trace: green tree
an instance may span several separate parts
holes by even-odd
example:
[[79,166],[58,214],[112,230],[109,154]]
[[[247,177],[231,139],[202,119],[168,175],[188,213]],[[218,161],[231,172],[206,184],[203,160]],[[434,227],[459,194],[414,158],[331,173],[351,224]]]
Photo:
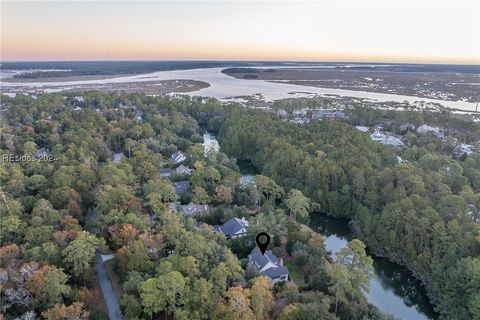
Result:
[[104,240],[93,235],[86,231],[82,231],[78,233],[77,238],[71,242],[69,244],[63,251],[62,254],[64,263],[70,268],[75,276],[79,278],[83,277],[84,273],[90,270],[90,268],[95,256],[95,251],[100,247],[106,245]]
[[183,305],[185,298],[186,282],[184,277],[178,271],[173,271],[156,278],[151,278],[142,283],[140,297],[141,295],[141,300],[146,312],[151,315],[164,310],[167,314],[173,314],[174,318],[175,318],[177,307]]
[[335,299],[335,317],[337,314],[339,300],[346,303],[348,300],[348,295],[352,293],[353,289],[350,272],[347,266],[342,264],[332,264],[332,270],[330,273],[331,280],[331,284],[329,287],[330,292],[334,295]]
[[336,255],[336,262],[340,263],[348,267],[352,284],[353,294],[357,299],[361,299],[364,293],[368,292],[370,282],[373,276],[373,261],[371,257],[367,255],[365,250],[366,248],[365,244],[361,241],[357,239],[354,239],[347,243],[347,246],[341,249]]
[[301,191],[296,189],[292,189],[288,194],[286,201],[285,199],[285,203],[290,213],[290,217],[296,220],[303,221],[308,221],[308,216],[310,204],[310,200],[306,197],[305,197]]

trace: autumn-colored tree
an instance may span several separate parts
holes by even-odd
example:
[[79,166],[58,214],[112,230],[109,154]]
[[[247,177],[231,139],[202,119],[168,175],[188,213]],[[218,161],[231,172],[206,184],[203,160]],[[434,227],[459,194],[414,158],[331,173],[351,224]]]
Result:
[[277,317],[276,319],[279,320],[295,320],[298,318],[299,310],[298,306],[295,304],[288,304],[288,305],[284,307]]
[[67,207],[69,213],[73,216],[77,217],[81,217],[81,215],[82,211],[80,206],[81,202],[81,195],[76,191],[72,189],[70,189]]
[[43,312],[42,311],[42,316],[49,320],[84,320],[89,319],[89,312],[85,311],[81,302],[75,302],[68,306],[61,304],[56,304],[51,308]]
[[229,205],[232,203],[233,199],[232,188],[224,186],[225,185],[219,185],[221,186],[217,186],[215,190],[216,192],[216,201],[220,203]]
[[160,231],[155,233],[150,230],[145,231],[147,232],[142,233],[139,237],[140,240],[148,247],[148,251],[151,256],[157,261],[160,257],[161,253],[165,246],[165,242],[163,234]]
[[75,300],[79,302],[83,303],[84,306],[89,309],[99,308],[101,305],[103,297],[99,289],[97,288],[93,289],[85,288],[81,288],[83,289],[79,290],[75,297]]
[[275,303],[274,297],[272,292],[273,284],[269,278],[265,276],[261,276],[253,279],[253,284],[250,290],[251,296],[251,307],[257,320],[269,319],[269,315]]
[[13,243],[14,244],[7,244],[1,247],[0,248],[0,266],[2,266],[3,267],[7,265],[20,254],[20,249],[18,245]]
[[34,271],[28,278],[26,283],[26,287],[32,295],[32,299],[35,306],[40,306],[42,309],[51,307],[55,304],[63,301],[63,296],[67,295],[70,291],[70,287],[66,283],[69,277],[60,269],[51,265],[44,265],[39,269]]
[[72,230],[55,231],[53,235],[53,242],[59,246],[61,248],[65,248],[71,241],[76,239],[78,235],[78,231],[75,229],[70,229]]
[[65,230],[73,230],[71,229],[78,230],[79,228],[79,223],[78,219],[70,215],[65,215],[60,221],[60,226]]
[[126,245],[137,238],[139,231],[131,224],[125,224],[121,226],[115,224],[108,228],[110,234],[111,234],[112,241],[119,247]]
[[252,320],[256,319],[254,313],[250,307],[250,290],[239,287],[232,287],[225,293],[225,297],[223,301],[217,305],[216,312],[215,310],[216,319],[231,320]]

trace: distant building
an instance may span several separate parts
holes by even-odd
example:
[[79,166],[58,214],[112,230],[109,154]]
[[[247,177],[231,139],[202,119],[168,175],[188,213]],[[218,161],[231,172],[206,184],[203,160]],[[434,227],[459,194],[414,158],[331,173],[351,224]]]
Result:
[[467,144],[462,144],[464,143],[457,145],[455,149],[455,154],[457,155],[461,155],[465,154],[468,155],[474,152],[475,147],[473,145]]
[[182,180],[184,181],[176,181],[172,183],[172,184],[175,189],[176,193],[180,195],[186,193],[188,190],[190,186],[190,181],[186,180]]
[[276,111],[276,114],[281,117],[286,117],[288,116],[288,112],[284,109],[280,109]]
[[182,154],[184,153],[179,152],[175,152],[177,153],[174,153],[171,157],[174,162],[178,164],[181,163],[186,160],[186,157]]
[[175,173],[179,175],[190,175],[194,170],[189,168],[189,167],[182,165],[181,165],[175,169]]
[[410,123],[406,123],[399,126],[399,131],[405,133],[409,131],[415,131],[415,125],[414,125]]
[[275,256],[271,250],[267,250],[263,255],[257,246],[252,251],[248,258],[249,264],[254,265],[259,271],[263,275],[268,277],[275,283],[283,281],[287,281],[289,277],[289,272],[288,268],[284,267],[282,259]]
[[173,170],[170,168],[161,168],[160,171],[160,176],[163,177],[168,177],[172,174]]
[[369,131],[369,128],[365,126],[356,126],[355,128],[358,130],[362,132],[366,132],[365,133]]
[[182,205],[181,208],[185,216],[190,216],[197,213],[201,213],[208,212],[209,210],[209,206],[207,205],[199,205],[191,202],[187,205]]
[[395,136],[383,133],[379,131],[375,131],[370,135],[372,140],[386,145],[397,146],[404,146],[404,145],[403,141],[399,138]]
[[180,166],[174,169],[168,168],[162,168],[160,169],[160,173],[161,177],[168,177],[172,175],[172,174],[183,175],[190,175],[194,170],[187,167],[188,166],[181,165]]
[[38,158],[41,157],[48,156],[50,153],[48,149],[46,148],[42,148],[38,150],[37,150],[34,155],[34,156]]
[[303,117],[307,116],[308,110],[306,109],[297,109],[292,112],[292,115],[296,117]]
[[345,113],[341,111],[335,110],[317,110],[312,112],[312,118],[314,119],[333,118],[343,118],[345,117]]
[[444,134],[442,128],[429,126],[430,125],[422,125],[417,128],[417,133],[424,134],[428,133],[432,133],[438,137],[439,138],[443,138],[444,136]]
[[224,233],[225,237],[228,239],[232,239],[241,237],[246,236],[248,229],[248,225],[249,227],[248,221],[243,217],[240,219],[235,217],[227,221],[227,222],[220,226],[214,226],[214,228],[217,232],[221,232]]

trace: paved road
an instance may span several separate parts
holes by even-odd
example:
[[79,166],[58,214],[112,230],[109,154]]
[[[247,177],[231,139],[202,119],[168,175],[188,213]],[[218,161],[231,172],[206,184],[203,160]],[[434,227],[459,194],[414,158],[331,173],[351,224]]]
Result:
[[97,252],[96,257],[96,263],[95,268],[97,276],[103,295],[108,311],[108,315],[110,320],[122,320],[122,316],[119,304],[119,302],[112,285],[111,280],[107,273],[104,263],[105,262],[113,258],[114,256],[113,254],[109,255],[103,255]]

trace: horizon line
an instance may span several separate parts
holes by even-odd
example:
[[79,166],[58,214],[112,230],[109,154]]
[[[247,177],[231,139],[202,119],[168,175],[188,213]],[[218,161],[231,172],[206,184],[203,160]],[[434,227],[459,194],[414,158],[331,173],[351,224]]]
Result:
[[370,64],[374,63],[379,64],[400,64],[423,65],[453,65],[480,66],[480,62],[425,62],[417,61],[419,62],[405,61],[385,61],[363,60],[292,60],[270,59],[255,60],[245,59],[183,59],[104,59],[101,58],[97,59],[56,59],[34,60],[0,60],[0,65],[4,63],[33,63],[56,62],[227,62],[264,62],[262,63],[268,62],[301,63],[347,63]]

